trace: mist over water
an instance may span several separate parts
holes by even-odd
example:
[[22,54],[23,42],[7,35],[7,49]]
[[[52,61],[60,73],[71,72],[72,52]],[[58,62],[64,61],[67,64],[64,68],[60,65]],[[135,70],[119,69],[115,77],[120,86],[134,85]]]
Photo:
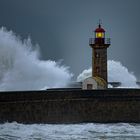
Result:
[[54,61],[48,60],[49,61],[44,61],[39,59],[39,50],[37,45],[35,46],[32,45],[31,40],[30,38],[23,40],[21,40],[19,36],[18,38],[12,31],[7,31],[6,28],[1,28],[0,31],[0,90],[34,90],[50,88],[55,87],[64,87],[70,82],[72,75],[69,71],[67,66],[63,66]]
[[[121,62],[116,61],[112,60],[108,60],[108,81],[111,82],[121,82],[121,87],[130,88],[139,88],[139,86],[135,83],[137,82],[137,78],[135,76],[132,72],[129,72],[127,68],[121,64]],[[90,68],[88,69],[83,70],[83,72],[77,77],[77,81],[82,81],[87,78],[90,77],[91,77],[92,73],[92,69]]]

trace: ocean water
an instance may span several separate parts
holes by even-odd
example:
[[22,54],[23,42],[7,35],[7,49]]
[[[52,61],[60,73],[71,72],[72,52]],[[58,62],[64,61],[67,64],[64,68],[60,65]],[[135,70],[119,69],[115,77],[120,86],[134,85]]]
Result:
[[140,140],[140,124],[117,123],[115,124],[98,124],[94,123],[76,124],[54,124],[33,124],[29,125],[21,124],[15,122],[11,123],[0,124],[0,140]]

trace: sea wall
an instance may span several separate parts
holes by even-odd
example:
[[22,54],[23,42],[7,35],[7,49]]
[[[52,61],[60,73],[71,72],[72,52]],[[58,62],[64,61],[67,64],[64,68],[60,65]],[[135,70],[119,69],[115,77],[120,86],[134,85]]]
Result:
[[63,89],[53,89],[55,90],[35,91],[26,91],[4,92],[0,92],[0,123],[8,122],[12,122],[14,121],[22,123],[74,123],[93,122],[104,123],[127,122],[135,122],[140,123],[140,89],[117,89],[97,90]]

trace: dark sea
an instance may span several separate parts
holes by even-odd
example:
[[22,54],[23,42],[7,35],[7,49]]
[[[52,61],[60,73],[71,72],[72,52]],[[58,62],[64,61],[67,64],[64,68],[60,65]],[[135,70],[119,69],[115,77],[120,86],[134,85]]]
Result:
[[69,125],[61,124],[57,125],[47,124],[38,124],[26,125],[13,122],[14,123],[10,123],[0,124],[0,140],[140,140],[140,124],[117,123],[113,124],[98,124],[94,123],[76,124],[67,124]]

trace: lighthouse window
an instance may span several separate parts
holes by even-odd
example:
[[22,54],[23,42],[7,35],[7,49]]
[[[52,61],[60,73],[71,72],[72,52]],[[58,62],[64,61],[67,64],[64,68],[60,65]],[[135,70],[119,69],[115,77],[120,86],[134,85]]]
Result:
[[104,37],[104,33],[102,32],[97,32],[96,34],[96,38],[103,38]]
[[99,53],[96,52],[95,55],[96,58],[99,58],[100,57]]
[[98,74],[99,70],[99,67],[96,67],[96,71]]

